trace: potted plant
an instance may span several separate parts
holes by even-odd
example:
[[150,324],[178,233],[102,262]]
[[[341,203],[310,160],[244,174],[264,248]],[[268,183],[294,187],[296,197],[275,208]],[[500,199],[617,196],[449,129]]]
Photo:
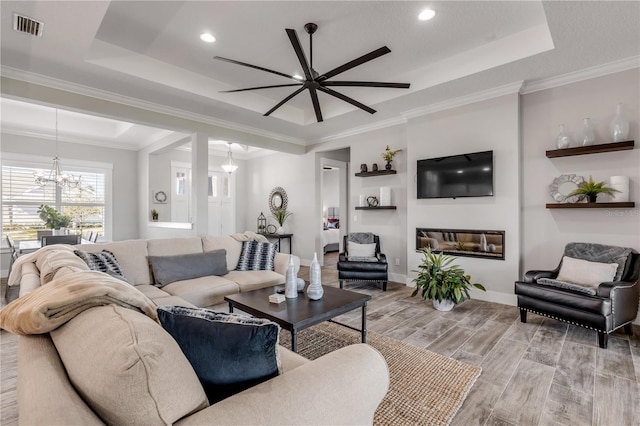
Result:
[[423,249],[424,258],[417,271],[412,271],[418,273],[417,277],[412,281],[416,283],[416,287],[410,296],[416,296],[420,291],[422,296],[426,300],[433,300],[433,304],[435,309],[443,311],[447,311],[452,309],[454,305],[470,298],[469,290],[474,287],[486,292],[485,288],[482,284],[476,283],[470,283],[471,277],[465,274],[464,270],[457,265],[451,264],[455,260],[454,256],[446,255],[442,253],[433,253],[430,248]]
[[587,203],[595,203],[597,199],[598,194],[604,194],[612,196],[617,192],[621,192],[614,188],[609,187],[605,186],[606,182],[604,181],[599,182],[595,183],[591,175],[589,181],[580,183],[577,188],[570,193],[565,196],[565,199],[578,195],[583,195],[587,197]]
[[276,210],[275,210],[272,216],[277,222],[279,225],[279,227],[277,231],[278,234],[284,234],[284,230],[283,226],[287,218],[293,214],[294,213],[288,212],[284,209],[278,209]]
[[68,226],[71,221],[71,217],[64,215],[59,212],[54,208],[48,205],[44,204],[39,207],[38,211],[39,217],[45,223],[45,227],[54,230],[59,230]]
[[159,215],[159,214],[156,209],[152,209],[151,213],[152,219],[153,222],[158,221]]
[[391,167],[391,163],[394,157],[397,153],[401,152],[401,149],[393,150],[390,149],[389,145],[387,145],[385,151],[381,154],[386,163],[385,168],[387,170],[391,170],[392,166]]

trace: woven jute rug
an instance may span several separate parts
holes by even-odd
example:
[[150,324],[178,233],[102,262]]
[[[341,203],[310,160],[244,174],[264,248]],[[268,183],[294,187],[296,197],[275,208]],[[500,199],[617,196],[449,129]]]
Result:
[[[468,393],[481,372],[481,369],[441,355],[374,332],[367,332],[367,343],[379,351],[385,357],[390,373],[390,386],[388,392],[375,413],[374,425],[448,425],[462,405]],[[309,359],[315,359],[325,354],[351,344],[360,343],[360,333],[333,323],[323,323],[298,333],[298,353]],[[280,344],[290,349],[290,332],[282,331],[280,337]]]

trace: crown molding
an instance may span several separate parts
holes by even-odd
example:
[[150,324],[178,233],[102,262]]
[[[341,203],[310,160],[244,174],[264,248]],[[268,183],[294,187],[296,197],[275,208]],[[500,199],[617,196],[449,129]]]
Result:
[[518,81],[513,83],[508,84],[494,88],[474,93],[445,101],[436,103],[423,107],[404,112],[403,115],[407,120],[413,118],[470,104],[499,97],[510,94],[519,93],[523,85],[523,81]]
[[27,71],[5,66],[0,66],[0,76],[33,84],[40,85],[81,95],[121,104],[154,112],[173,116],[184,119],[221,127],[228,129],[297,145],[306,146],[305,140],[267,131],[233,122],[199,114],[114,93],[66,81],[45,76]]
[[66,143],[71,143],[123,150],[138,151],[145,146],[133,145],[109,139],[103,139],[92,137],[89,139],[82,137],[64,136],[58,135],[58,139],[49,132],[18,128],[10,128],[3,125],[2,134],[25,137],[29,137]]
[[590,79],[625,71],[631,69],[640,67],[640,55],[600,65],[570,73],[541,80],[526,82],[521,91],[522,94],[527,94],[539,91],[553,88]]

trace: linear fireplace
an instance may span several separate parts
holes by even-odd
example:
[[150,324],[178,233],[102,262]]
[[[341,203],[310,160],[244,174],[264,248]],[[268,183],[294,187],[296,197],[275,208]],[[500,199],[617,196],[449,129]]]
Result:
[[430,248],[434,251],[459,256],[465,256],[504,260],[505,231],[486,230],[450,229],[430,228],[416,228],[416,251],[426,248]]

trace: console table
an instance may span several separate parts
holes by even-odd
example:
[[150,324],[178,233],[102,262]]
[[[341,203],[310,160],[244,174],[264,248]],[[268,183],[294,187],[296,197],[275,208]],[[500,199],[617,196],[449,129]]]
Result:
[[268,239],[277,239],[278,241],[277,243],[278,251],[281,252],[281,241],[284,239],[288,239],[289,245],[289,254],[292,254],[292,240],[293,234],[289,233],[281,234],[274,233],[276,234],[262,234]]

